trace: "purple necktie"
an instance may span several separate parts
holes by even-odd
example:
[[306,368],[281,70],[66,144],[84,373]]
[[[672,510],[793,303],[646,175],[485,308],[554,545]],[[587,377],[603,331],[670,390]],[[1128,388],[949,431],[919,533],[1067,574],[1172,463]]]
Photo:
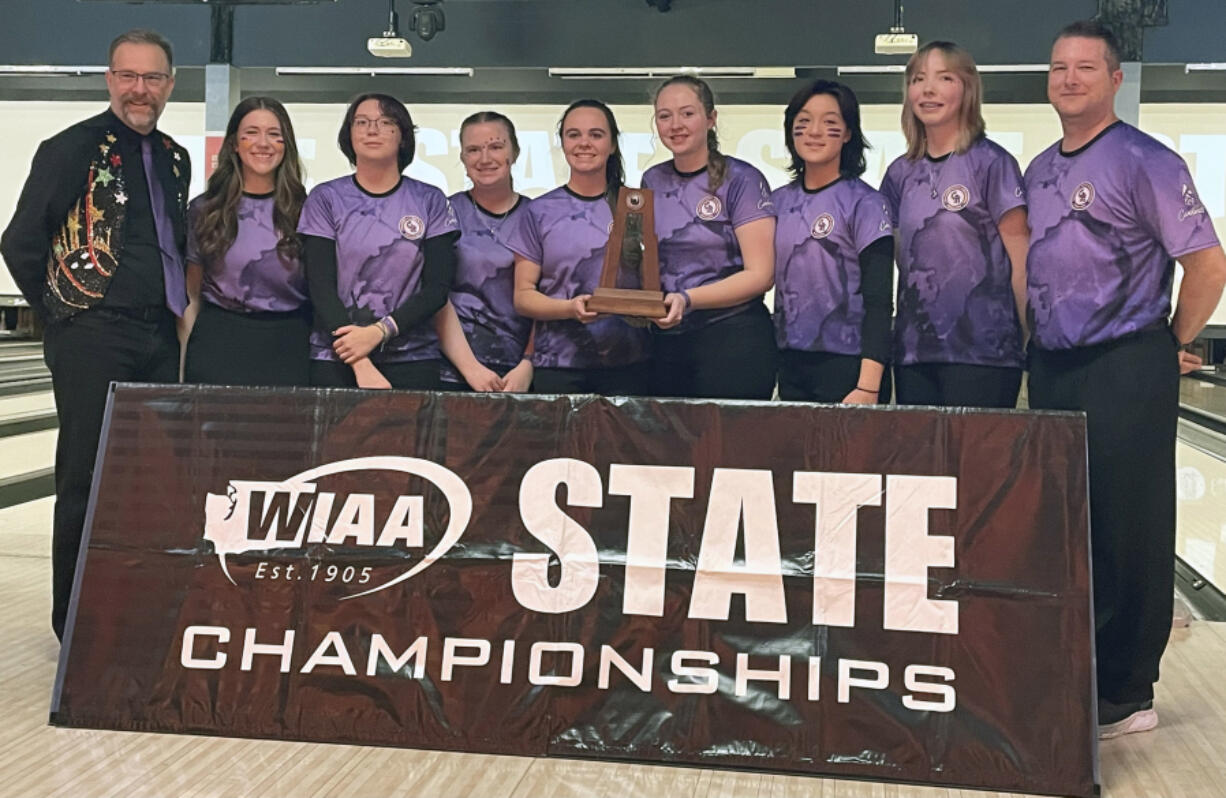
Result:
[[168,308],[181,318],[187,305],[184,265],[176,243],[172,223],[168,216],[162,187],[155,170],[151,137],[146,135],[141,142],[142,157],[163,268],[166,303]]

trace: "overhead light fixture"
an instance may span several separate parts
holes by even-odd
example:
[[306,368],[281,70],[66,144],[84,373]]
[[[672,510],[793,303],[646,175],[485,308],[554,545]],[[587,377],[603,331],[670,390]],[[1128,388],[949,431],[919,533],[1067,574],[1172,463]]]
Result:
[[275,74],[279,76],[305,75],[326,76],[349,76],[356,75],[379,76],[413,75],[418,76],[451,76],[472,77],[475,71],[471,68],[459,67],[275,67]]
[[0,65],[0,76],[34,76],[57,77],[68,77],[104,74],[108,70],[108,66],[73,66],[51,65]]
[[992,65],[977,65],[978,71],[982,73],[1047,73],[1050,68],[1050,64],[1008,64]]
[[918,35],[906,32],[903,20],[903,5],[902,0],[895,0],[894,17],[894,23],[890,28],[888,33],[875,35],[874,52],[880,55],[909,55],[915,53],[918,48]]
[[791,79],[796,77],[795,67],[695,67],[674,66],[666,67],[549,67],[548,76],[565,79],[602,80],[625,79],[654,79],[665,78],[681,75],[693,75],[705,78],[738,78]]
[[1222,62],[1211,62],[1207,63],[1189,63],[1185,65],[1185,74],[1197,71],[1226,71],[1226,63]]
[[395,0],[389,0],[389,18],[388,27],[381,36],[368,38],[367,43],[368,52],[377,57],[390,58],[411,58],[412,50],[410,43],[400,35],[398,28],[398,16],[395,9]]
[[905,71],[905,66],[900,64],[893,64],[891,65],[864,65],[842,66],[837,67],[837,75],[843,75],[870,74],[903,74]]

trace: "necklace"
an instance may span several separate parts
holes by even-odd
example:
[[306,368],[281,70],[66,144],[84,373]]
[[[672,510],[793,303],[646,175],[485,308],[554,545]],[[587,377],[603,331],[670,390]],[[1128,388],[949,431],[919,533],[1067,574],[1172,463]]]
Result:
[[[936,158],[926,155],[925,158],[928,164],[927,172],[931,191],[931,199],[937,199],[940,195],[939,186],[944,167],[952,155],[952,152]],[[935,170],[932,164],[936,164]]]
[[501,213],[496,213],[487,209],[478,202],[472,195],[471,191],[465,193],[476,208],[484,226],[487,228],[491,235],[496,235],[497,231],[510,213],[516,209],[523,198],[517,197],[514,203],[505,211]]

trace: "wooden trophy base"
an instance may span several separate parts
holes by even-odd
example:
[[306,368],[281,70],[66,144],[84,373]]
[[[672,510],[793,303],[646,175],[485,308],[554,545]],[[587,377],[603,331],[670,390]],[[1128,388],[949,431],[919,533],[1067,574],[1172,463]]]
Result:
[[640,289],[625,289],[598,287],[593,293],[591,298],[587,303],[587,310],[597,313],[649,318],[662,318],[667,315],[663,292]]

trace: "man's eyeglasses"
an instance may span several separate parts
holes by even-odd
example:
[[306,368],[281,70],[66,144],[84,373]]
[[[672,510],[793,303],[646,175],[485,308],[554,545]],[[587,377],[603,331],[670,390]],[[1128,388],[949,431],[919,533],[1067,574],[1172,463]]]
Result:
[[389,117],[382,117],[377,119],[373,119],[365,117],[355,117],[353,120],[353,129],[360,132],[364,132],[368,130],[373,130],[379,133],[388,132],[398,128],[396,121]]
[[165,86],[171,78],[169,74],[162,72],[139,73],[128,70],[111,70],[111,74],[121,86],[129,86],[134,85],[139,81],[143,81],[148,88],[159,89]]

